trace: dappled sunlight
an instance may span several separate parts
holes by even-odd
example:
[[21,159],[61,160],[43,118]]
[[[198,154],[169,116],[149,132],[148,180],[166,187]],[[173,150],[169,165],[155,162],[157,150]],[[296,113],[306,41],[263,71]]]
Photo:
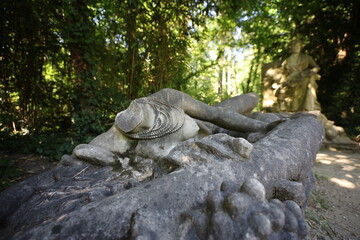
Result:
[[320,160],[316,161],[322,164],[330,165],[332,162],[331,160],[321,159]]
[[348,156],[341,154],[329,155],[331,154],[318,153],[320,154],[317,154],[316,162],[319,163],[323,164],[328,165],[334,164],[339,166],[345,171],[352,171],[357,168],[360,167],[360,159],[358,159],[358,161],[350,156]]
[[[315,187],[315,194],[320,194],[324,197],[323,201],[327,204],[326,211],[322,208],[318,216],[322,216],[334,230],[330,231],[335,235],[330,239],[358,239],[359,233],[359,216],[360,176],[360,153],[358,149],[341,151],[330,147],[326,149],[324,148],[317,154],[316,161],[314,165],[314,170],[317,179]],[[345,232],[350,237],[344,237]],[[319,237],[313,237],[311,239],[320,239]],[[329,238],[320,238],[324,240]],[[344,235],[340,235],[341,231]],[[326,236],[330,236],[328,233]]]
[[330,181],[335,183],[342,187],[346,188],[355,189],[355,184],[354,184],[351,182],[345,179],[331,178],[330,177]]
[[344,166],[342,170],[347,171],[353,171],[357,168],[354,166]]
[[349,174],[344,175],[349,178],[353,178],[353,176]]
[[341,187],[349,189],[356,189],[360,188],[360,153],[347,153],[347,154],[332,150],[323,150],[317,154],[316,162],[314,166],[315,172],[317,175],[325,177],[329,179],[329,181]]

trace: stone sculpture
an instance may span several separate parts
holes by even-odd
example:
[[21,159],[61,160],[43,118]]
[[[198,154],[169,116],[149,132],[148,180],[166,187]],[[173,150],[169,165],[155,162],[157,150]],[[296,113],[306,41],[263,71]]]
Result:
[[249,114],[253,108],[257,105],[258,99],[257,95],[252,93],[240,95],[227,100],[214,106],[210,106],[204,103],[194,99],[185,93],[172,89],[164,89],[147,97],[134,100],[127,109],[121,112],[116,116],[114,126],[107,132],[97,137],[87,145],[83,144],[74,149],[74,155],[79,158],[88,160],[103,165],[110,165],[116,163],[116,155],[131,154],[147,158],[154,158],[166,156],[172,148],[176,146],[179,142],[198,136],[199,130],[204,135],[212,134],[215,131],[229,131],[246,133],[253,132],[265,133],[282,121],[277,116],[272,122],[259,120],[245,116],[244,114]]
[[[260,134],[255,133],[245,134],[244,137],[256,139],[251,143],[246,139],[231,136],[223,133],[212,134],[201,138],[193,137],[177,143],[167,154],[151,155],[141,154],[146,142],[155,141],[153,132],[160,138],[173,139],[173,133],[180,137],[194,135],[193,117],[201,115],[182,107],[181,102],[170,102],[171,106],[160,106],[163,111],[147,124],[130,115],[125,116],[137,122],[125,123],[119,118],[127,112],[118,115],[115,126],[88,145],[81,145],[76,148],[73,155],[65,155],[58,166],[51,170],[32,177],[0,193],[0,201],[2,205],[0,212],[0,239],[226,239],[304,239],[308,231],[304,216],[304,212],[314,179],[311,169],[323,137],[323,127],[312,115],[303,114],[293,115],[285,121],[272,122],[281,118],[274,114],[251,114],[259,120],[255,121],[244,116],[238,118],[245,119],[245,124],[255,124],[251,131],[259,130]],[[237,106],[234,112],[225,109],[240,99],[236,98],[217,106],[203,108],[203,115],[207,109],[237,116],[235,112],[242,112],[245,108]],[[227,132],[223,127],[232,125],[211,116],[202,115],[202,120],[210,120],[220,125],[214,128],[223,132]],[[182,124],[168,124],[159,120],[178,118],[182,110],[185,114]],[[82,160],[90,157],[102,165],[108,165],[101,160],[117,159],[111,166],[100,166]],[[213,128],[208,122],[199,122],[208,130]],[[129,108],[149,108],[136,103]],[[177,108],[174,113],[169,113],[172,107]],[[186,134],[188,123],[191,134]],[[166,90],[177,95],[178,91]],[[166,127],[167,131],[156,126]],[[178,95],[187,99],[187,95]],[[228,133],[234,133],[233,127]],[[127,150],[139,148],[132,152]],[[143,141],[141,147],[137,144]]]
[[264,66],[264,80],[265,84],[264,97],[264,108],[274,108],[278,111],[296,112],[299,111],[312,111],[321,109],[319,102],[317,100],[316,92],[318,86],[316,82],[320,79],[320,75],[318,74],[320,67],[315,62],[312,57],[301,52],[302,46],[302,42],[299,40],[290,41],[289,47],[291,55],[281,63],[276,63]]
[[321,78],[318,73],[320,69],[311,56],[301,52],[302,42],[299,40],[290,41],[289,47],[291,54],[288,58],[283,61],[278,61],[264,65],[262,69],[263,87],[263,96],[262,109],[268,112],[284,112],[295,113],[301,111],[305,111],[315,115],[325,128],[325,145],[339,145],[344,148],[354,149],[358,149],[358,145],[346,136],[343,128],[335,125],[333,121],[327,119],[325,115],[321,113],[321,108],[320,104],[317,100],[316,92],[318,86],[316,82]]

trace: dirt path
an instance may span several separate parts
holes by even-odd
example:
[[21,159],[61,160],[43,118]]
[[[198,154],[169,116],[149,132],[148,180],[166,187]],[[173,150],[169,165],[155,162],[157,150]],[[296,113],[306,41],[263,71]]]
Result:
[[306,218],[310,226],[310,235],[308,239],[360,239],[360,152],[348,151],[340,151],[333,148],[321,149],[318,154],[314,169],[317,181],[313,191],[309,206],[306,212]]

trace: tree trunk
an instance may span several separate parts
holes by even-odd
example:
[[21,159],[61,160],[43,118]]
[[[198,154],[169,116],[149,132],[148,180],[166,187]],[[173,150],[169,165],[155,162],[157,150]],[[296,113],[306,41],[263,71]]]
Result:
[[72,0],[70,8],[65,11],[66,14],[64,31],[68,33],[65,40],[66,40],[71,54],[72,64],[75,76],[74,82],[73,105],[75,113],[84,114],[82,113],[91,114],[95,113],[97,98],[95,92],[96,88],[96,84],[93,73],[94,69],[94,60],[95,54],[93,53],[96,46],[94,41],[95,31],[93,24],[90,19],[90,10],[88,9],[86,1],[82,0]]
[[139,93],[141,86],[141,78],[140,80],[141,67],[139,53],[137,34],[137,24],[138,8],[137,10],[138,1],[132,2],[128,1],[126,6],[127,10],[127,14],[125,18],[126,26],[126,41],[128,46],[127,53],[127,62],[126,69],[127,73],[125,85],[126,89],[126,94],[129,99],[133,99],[137,97]]

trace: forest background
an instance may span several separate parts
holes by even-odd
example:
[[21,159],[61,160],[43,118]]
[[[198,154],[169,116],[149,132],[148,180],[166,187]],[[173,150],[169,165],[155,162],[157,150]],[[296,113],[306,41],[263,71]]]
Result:
[[245,92],[257,92],[261,97],[261,65],[272,62],[283,60],[289,55],[287,45],[293,38],[301,38],[305,43],[305,52],[312,56],[321,67],[318,96],[324,114],[337,125],[344,127],[350,138],[360,133],[360,1],[356,0],[178,0],[171,1],[149,0],[1,0],[0,5],[1,32],[0,39],[0,151],[30,152],[50,156],[57,160],[64,154],[70,152],[76,144],[87,142],[110,127],[116,113],[127,107],[132,99],[150,94],[166,87],[179,89],[202,101],[210,104]]

